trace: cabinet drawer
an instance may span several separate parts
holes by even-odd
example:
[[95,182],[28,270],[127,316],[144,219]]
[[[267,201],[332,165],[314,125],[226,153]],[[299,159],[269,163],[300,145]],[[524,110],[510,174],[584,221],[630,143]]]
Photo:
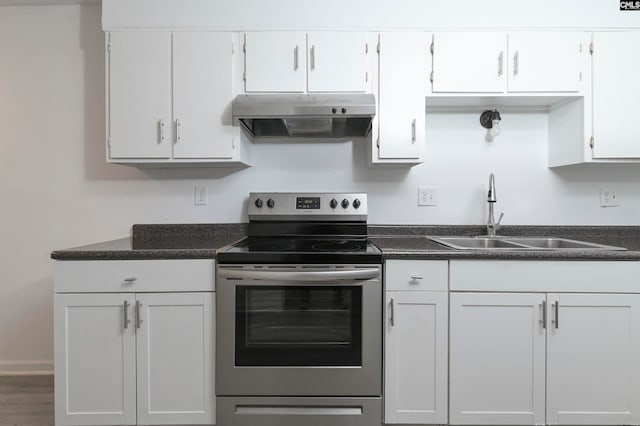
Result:
[[215,261],[211,259],[183,259],[179,260],[115,260],[93,261],[56,261],[55,268],[54,288],[56,293],[127,292],[158,292],[215,291]]
[[448,291],[448,261],[401,260],[387,260],[385,264],[385,290],[422,291],[429,290]]

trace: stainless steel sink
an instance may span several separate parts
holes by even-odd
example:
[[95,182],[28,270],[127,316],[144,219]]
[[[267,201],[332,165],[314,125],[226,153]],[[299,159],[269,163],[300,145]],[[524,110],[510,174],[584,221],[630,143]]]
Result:
[[462,250],[553,250],[560,251],[583,250],[626,250],[625,248],[594,243],[562,238],[548,237],[427,237],[431,240],[451,248]]

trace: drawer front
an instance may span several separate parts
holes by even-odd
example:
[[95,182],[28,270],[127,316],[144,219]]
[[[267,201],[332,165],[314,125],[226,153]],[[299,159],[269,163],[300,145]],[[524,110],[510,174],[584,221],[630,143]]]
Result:
[[408,291],[448,291],[448,261],[444,260],[433,261],[417,260],[387,260],[385,264],[385,288],[388,292],[389,290]]
[[178,260],[112,260],[90,261],[56,261],[55,266],[54,288],[56,293],[129,292],[160,292],[215,291],[215,261],[211,259],[182,259]]

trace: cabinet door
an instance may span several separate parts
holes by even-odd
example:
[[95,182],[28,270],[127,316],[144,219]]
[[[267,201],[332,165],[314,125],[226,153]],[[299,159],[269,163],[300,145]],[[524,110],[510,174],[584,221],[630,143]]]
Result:
[[547,339],[547,424],[581,424],[586,425],[601,424],[639,424],[640,417],[640,295],[634,294],[607,295],[603,294],[549,294],[550,320]]
[[245,92],[304,92],[306,85],[306,34],[302,32],[250,32],[245,34]]
[[502,93],[506,90],[507,59],[507,37],[505,33],[481,32],[447,32],[433,34],[433,76],[432,89],[434,93],[442,92],[457,93],[455,92]]
[[545,424],[545,330],[542,323],[544,295],[524,293],[520,294],[496,293],[451,293],[450,299],[450,424]]
[[593,130],[594,143],[593,158],[640,158],[640,134],[637,127],[640,122],[640,109],[637,104],[640,96],[640,31],[620,32],[596,33],[592,36],[594,49],[592,56]]
[[152,293],[136,295],[136,315],[138,383],[138,424],[215,424],[215,397],[213,389],[214,377],[214,293]]
[[163,31],[120,31],[109,33],[108,56],[108,97],[108,142],[110,158],[169,158],[171,154],[172,129],[171,116],[171,33]]
[[366,92],[368,76],[367,62],[368,48],[365,33],[355,32],[313,32],[308,34],[308,92]]
[[56,294],[54,298],[55,401],[55,425],[136,425],[135,329],[133,320],[134,294]]
[[418,160],[424,143],[425,119],[426,80],[429,42],[425,33],[390,33],[380,33],[379,44],[379,68],[378,119],[379,129],[377,145],[379,159],[399,159]]
[[173,154],[174,158],[231,158],[233,154],[233,131],[231,109],[231,103],[233,99],[233,41],[231,33],[217,32],[174,32],[173,37],[173,112],[175,132]]
[[584,34],[577,32],[524,32],[520,33],[510,33],[508,37],[509,63],[508,92],[577,92],[581,90],[582,82],[582,70],[583,58],[586,53]]
[[385,349],[385,423],[422,424],[447,424],[447,352],[448,292],[429,292],[403,291],[386,293],[386,303],[387,307],[385,325],[386,332]]

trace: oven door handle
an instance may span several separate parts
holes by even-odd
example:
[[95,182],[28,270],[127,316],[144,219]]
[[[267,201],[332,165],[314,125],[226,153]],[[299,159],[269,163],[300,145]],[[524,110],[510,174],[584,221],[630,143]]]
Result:
[[225,269],[218,269],[218,276],[223,278],[242,279],[248,279],[278,281],[315,281],[313,282],[344,280],[362,280],[378,278],[380,273],[379,269],[367,268],[352,270],[311,271],[277,271],[257,270]]

